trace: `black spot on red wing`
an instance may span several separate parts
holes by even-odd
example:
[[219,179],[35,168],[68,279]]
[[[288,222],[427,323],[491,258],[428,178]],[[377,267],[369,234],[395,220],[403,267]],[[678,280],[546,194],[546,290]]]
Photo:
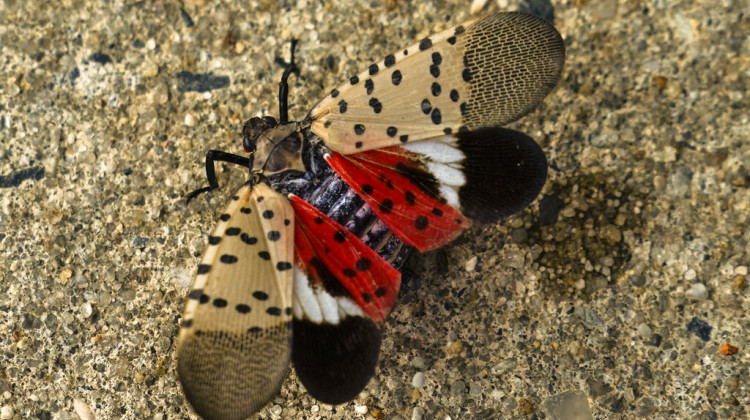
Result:
[[231,216],[228,214],[223,214],[218,218],[222,221],[227,221],[229,220]]
[[379,68],[377,64],[371,64],[368,70],[370,75],[372,75],[376,74],[379,70]]
[[190,292],[188,296],[189,299],[200,299],[203,294],[203,293],[202,289],[195,289]]
[[378,205],[379,209],[384,213],[390,213],[393,209],[393,204],[392,200],[388,199],[385,199]]
[[352,278],[356,276],[356,272],[355,270],[350,268],[345,268],[342,273],[343,273],[345,277]]
[[376,297],[384,297],[387,293],[387,289],[384,287],[378,287],[375,291],[374,293]]
[[226,236],[236,236],[240,234],[241,233],[241,229],[237,227],[231,227],[226,230],[225,233]]
[[213,236],[209,236],[208,241],[209,245],[216,245],[220,243],[221,239],[221,237]]
[[269,296],[267,293],[259,290],[254,292],[253,291],[252,296],[256,299],[262,301],[268,300]]
[[433,82],[431,86],[431,92],[433,96],[439,96],[441,92],[441,87],[439,83],[435,82]]
[[225,255],[221,255],[220,260],[222,263],[229,264],[233,264],[237,262],[238,258],[234,255],[224,254]]
[[391,76],[392,84],[396,86],[398,86],[401,82],[403,77],[401,72],[399,71],[401,70],[395,70],[392,74]]
[[269,231],[267,235],[268,239],[271,241],[276,241],[280,239],[281,237],[281,233],[278,231]]
[[262,213],[262,217],[266,219],[272,219],[274,216],[274,212],[271,210],[266,210]]
[[462,220],[460,219],[455,219],[455,223],[459,225],[461,225],[462,224]]
[[421,40],[419,44],[419,47],[420,51],[423,51],[431,47],[432,45],[432,41],[428,38],[424,38],[426,39]]
[[370,79],[368,79],[365,83],[364,85],[366,90],[366,93],[369,95],[373,92],[374,88],[374,82]]
[[433,123],[437,125],[441,123],[442,119],[441,113],[439,109],[438,108],[434,108],[431,113],[430,117]]
[[278,271],[283,271],[288,270],[292,268],[292,264],[290,262],[286,262],[282,261],[277,263],[276,267]]
[[447,42],[452,45],[454,45],[456,42],[456,37],[454,36],[450,36],[452,37],[447,38]]
[[443,211],[440,209],[436,207],[431,210],[432,214],[433,214],[438,217],[442,217],[443,215]]
[[347,107],[348,105],[346,101],[342,99],[338,102],[339,108],[339,112],[343,114],[344,113],[347,111]]
[[431,75],[436,78],[439,77],[440,73],[439,65],[435,64],[431,64],[433,65],[430,65],[429,70]]
[[395,127],[391,126],[387,128],[386,133],[389,137],[394,137],[397,133],[397,128]]
[[431,112],[432,108],[431,104],[429,100],[425,98],[425,99],[421,102],[420,107],[423,113],[427,115],[428,114]]
[[270,260],[270,254],[266,251],[260,251],[258,254],[258,256],[262,259],[267,261]]
[[241,213],[246,214],[250,214],[252,212],[251,208],[247,207],[242,207],[240,210]]
[[459,94],[457,90],[456,89],[452,89],[450,92],[449,96],[453,102],[457,102],[459,99]]
[[374,190],[372,186],[368,184],[363,184],[362,187],[362,191],[366,194],[372,194],[373,190]]
[[213,301],[213,306],[219,308],[223,308],[227,306],[227,302],[225,299],[219,298],[215,298]]
[[253,245],[257,243],[257,238],[251,236],[246,233],[242,233],[240,236],[240,239],[245,243],[249,245]]
[[366,293],[362,293],[362,298],[365,303],[371,303],[372,301],[372,296],[369,294],[365,292]]
[[423,215],[419,215],[415,221],[415,227],[419,230],[423,230],[427,228],[428,224],[428,220],[426,216]]
[[350,78],[350,84],[352,85],[356,85],[359,81],[359,80],[358,76],[354,76]]
[[282,314],[282,310],[280,308],[276,307],[269,307],[268,309],[267,307],[266,313],[273,316],[279,316]]
[[395,64],[395,57],[392,53],[391,55],[386,56],[384,60],[384,65],[387,67],[389,67]]
[[238,313],[244,314],[249,313],[251,310],[250,306],[249,306],[245,304],[237,304],[235,308]]
[[339,243],[343,243],[346,239],[346,234],[344,231],[340,230],[336,232],[333,237],[334,241],[338,242]]
[[392,190],[394,189],[394,185],[393,184],[390,180],[386,180],[385,183],[387,188]]
[[324,220],[321,216],[317,216],[314,220],[315,223],[317,224],[321,224],[325,221]]
[[406,191],[405,194],[405,199],[408,205],[414,205],[416,200],[415,194],[410,191]]
[[336,89],[333,89],[330,94],[332,98],[334,98],[338,97],[339,93],[340,92]]
[[400,138],[401,143],[406,143],[408,140],[408,135],[401,135]]
[[367,258],[363,257],[355,263],[355,266],[357,270],[362,272],[366,271],[370,269],[372,264],[370,260]]
[[355,124],[354,129],[355,134],[360,135],[364,134],[365,130],[365,126],[362,124]]

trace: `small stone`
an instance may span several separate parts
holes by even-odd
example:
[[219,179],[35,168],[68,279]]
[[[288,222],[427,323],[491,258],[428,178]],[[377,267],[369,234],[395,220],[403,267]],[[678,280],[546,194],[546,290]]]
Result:
[[461,394],[465,391],[466,386],[464,382],[459,380],[453,383],[450,388],[450,394],[454,396],[457,396]]
[[544,412],[549,420],[588,420],[593,419],[587,396],[583,391],[577,390],[566,392],[548,397],[542,404]]
[[469,393],[470,396],[478,396],[482,394],[482,388],[479,384],[475,383],[471,386]]
[[647,339],[651,336],[652,332],[651,328],[646,324],[644,323],[640,323],[642,324],[638,325],[637,330],[639,334],[643,339]]
[[693,269],[689,269],[683,274],[683,278],[686,280],[690,281],[694,280],[697,276],[696,271]]
[[424,416],[424,409],[420,407],[414,407],[414,408],[412,412],[411,420],[421,420]]
[[87,302],[82,305],[81,306],[81,313],[84,318],[87,318],[91,316],[93,312],[93,309],[91,304]]
[[734,273],[738,275],[746,276],[748,273],[748,267],[746,266],[739,266],[735,268]]
[[366,405],[356,405],[354,411],[355,409],[355,412],[362,415],[367,413],[368,411],[368,409]]
[[425,376],[423,372],[418,372],[413,376],[412,381],[412,386],[416,388],[422,387],[424,385],[425,381]]
[[695,283],[691,288],[686,291],[686,295],[690,298],[696,300],[705,300],[708,296],[708,292],[706,286],[702,283]]
[[477,263],[478,259],[477,256],[475,256],[471,258],[465,263],[465,270],[468,272],[472,272],[475,270]]
[[463,351],[464,347],[464,343],[461,341],[457,341],[450,344],[447,350],[448,355],[451,356],[456,356],[460,354]]
[[4,419],[3,420],[12,418],[14,414],[14,412],[13,408],[9,405],[4,405],[0,410],[0,419]]

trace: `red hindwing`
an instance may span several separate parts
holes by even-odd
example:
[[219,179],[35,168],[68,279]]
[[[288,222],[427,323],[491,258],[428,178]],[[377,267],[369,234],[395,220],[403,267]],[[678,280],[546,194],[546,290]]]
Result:
[[390,147],[348,155],[342,155],[334,152],[332,156],[327,156],[327,161],[364,200],[372,209],[379,218],[383,220],[400,240],[415,247],[421,251],[435,249],[453,240],[470,225],[470,221],[455,208],[446,203],[438,191],[438,183],[419,161],[417,155],[399,147]]
[[297,196],[290,195],[290,200],[295,213],[295,259],[305,273],[334,296],[349,295],[364,312],[375,321],[380,322],[384,320],[394,303],[399,290],[401,273],[393,267],[373,250],[345,228]]

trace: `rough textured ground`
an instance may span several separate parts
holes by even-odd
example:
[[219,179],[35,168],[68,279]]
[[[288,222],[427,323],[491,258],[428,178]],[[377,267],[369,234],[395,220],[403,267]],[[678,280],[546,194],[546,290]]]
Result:
[[[364,392],[350,404],[333,407],[312,400],[292,375],[261,418],[461,419],[466,418],[656,418],[737,419],[750,417],[748,288],[750,191],[750,6],[747,1],[554,1],[554,7],[507,0],[485,5],[480,13],[524,7],[550,16],[566,40],[568,59],[562,81],[540,109],[512,126],[542,143],[550,162],[550,178],[538,203],[503,223],[475,228],[451,245],[407,262],[413,272],[386,327],[379,370]],[[242,120],[261,113],[276,114],[276,86],[281,70],[275,59],[287,56],[287,40],[298,36],[301,76],[292,88],[292,115],[300,119],[320,95],[385,54],[469,17],[469,2],[388,0],[348,2],[282,1],[185,1],[183,13],[178,2],[73,0],[57,2],[3,0],[0,9],[0,418],[74,419],[88,408],[98,419],[194,418],[176,382],[174,348],[179,314],[206,237],[229,194],[247,175],[240,170],[224,171],[220,182],[228,187],[185,205],[183,194],[204,185],[203,156],[208,148],[237,151]],[[179,73],[209,74],[198,93]],[[739,348],[733,356],[719,352],[724,342]]]

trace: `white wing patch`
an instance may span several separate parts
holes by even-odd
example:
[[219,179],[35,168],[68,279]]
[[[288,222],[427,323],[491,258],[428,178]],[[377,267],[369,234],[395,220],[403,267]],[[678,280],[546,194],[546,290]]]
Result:
[[316,324],[326,323],[333,325],[338,325],[342,319],[348,316],[365,316],[365,314],[357,304],[353,301],[344,297],[334,297],[322,288],[315,285],[311,286],[308,277],[301,271],[295,267],[294,274],[294,303],[293,310],[294,318],[300,320],[308,320]]
[[562,70],[564,58],[564,45],[559,34],[550,24],[535,16],[519,13],[502,13],[470,21],[427,38],[370,66],[368,70],[352,78],[318,103],[311,112],[312,130],[332,149],[343,154],[348,154],[421,140],[483,127],[501,125],[519,118],[534,108],[555,85]]
[[259,409],[277,393],[287,373],[290,357],[289,340],[291,336],[294,213],[286,198],[262,183],[252,187],[245,185],[232,198],[213,233],[200,264],[185,308],[178,340],[178,374],[188,399],[203,418],[246,418]]

